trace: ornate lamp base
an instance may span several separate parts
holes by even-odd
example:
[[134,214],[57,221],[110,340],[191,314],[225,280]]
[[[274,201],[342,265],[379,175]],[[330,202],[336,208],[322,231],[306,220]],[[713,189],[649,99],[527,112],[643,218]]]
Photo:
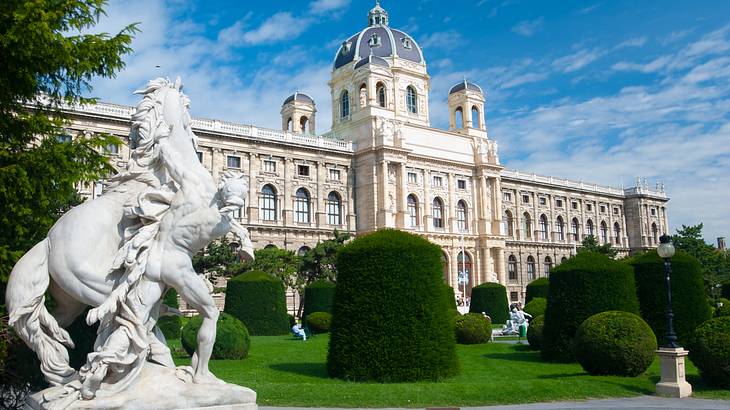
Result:
[[677,398],[682,398],[692,396],[692,387],[685,379],[685,359],[688,355],[688,351],[682,348],[671,348],[661,347],[657,352],[660,358],[661,378],[660,382],[656,384],[656,392],[658,395]]

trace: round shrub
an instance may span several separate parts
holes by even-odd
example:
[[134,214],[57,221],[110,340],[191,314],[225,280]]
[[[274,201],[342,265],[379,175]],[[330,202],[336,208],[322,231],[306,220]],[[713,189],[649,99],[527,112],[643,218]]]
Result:
[[730,300],[724,298],[720,298],[719,301],[722,305],[717,307],[715,311],[715,316],[719,317],[724,316],[730,316]]
[[547,305],[547,298],[537,297],[532,299],[529,303],[526,304],[524,308],[524,312],[530,315],[534,318],[538,316],[544,315]]
[[331,314],[327,312],[314,312],[307,316],[306,319],[307,327],[314,333],[325,333],[330,331],[332,318]]
[[549,279],[546,277],[541,277],[536,279],[529,283],[526,287],[526,303],[530,303],[533,299],[538,297],[547,299],[549,283]]
[[[696,259],[684,252],[678,251],[671,259],[671,270],[672,306],[674,317],[674,329],[680,345],[685,345],[690,335],[697,326],[711,318],[712,314],[711,308],[706,298],[700,264]],[[656,251],[650,251],[636,258],[633,264],[640,307],[642,316],[652,328],[657,336],[662,339],[666,332],[666,322],[665,311],[667,304],[667,296],[664,271],[664,261],[658,256]]]
[[607,375],[636,376],[642,373],[647,369],[654,359],[657,346],[657,340],[652,330],[647,323],[638,316],[632,313],[617,311],[608,311],[591,316],[585,320],[578,329],[575,336],[574,346],[575,356],[585,371],[593,375]]
[[455,320],[455,331],[457,343],[462,344],[482,344],[490,341],[492,328],[491,327],[491,322],[480,313],[466,313],[468,314],[458,316]]
[[[250,345],[250,337],[246,327],[242,322],[231,315],[225,313],[221,313],[216,325],[217,332],[212,354],[212,359],[242,359],[247,357]],[[198,315],[191,318],[183,328],[181,340],[183,347],[191,356],[197,347],[197,335],[203,320],[201,316]]]
[[[157,324],[166,339],[179,339],[181,335],[182,322],[180,317],[176,315],[169,315],[165,316],[161,316],[158,320]],[[172,308],[178,309],[179,305],[177,297],[177,293],[174,288],[170,288],[163,297],[163,304]]]
[[712,385],[727,389],[730,388],[730,316],[724,316],[709,320],[699,326],[690,337],[688,347],[690,359],[700,371],[702,378]]
[[581,252],[553,269],[549,278],[549,292],[545,317],[545,325],[541,347],[541,355],[545,360],[563,362],[574,361],[573,346],[573,338],[577,329],[589,316],[606,311],[617,310],[637,314],[639,312],[633,273],[629,265],[614,260],[605,255],[592,252]]
[[472,293],[470,307],[470,312],[480,314],[484,312],[490,317],[493,323],[505,323],[509,318],[509,309],[507,299],[507,292],[505,287],[499,283],[487,282],[472,288]]
[[529,326],[527,332],[527,339],[529,344],[532,349],[536,350],[540,350],[543,337],[543,333],[545,318],[544,314],[536,317],[529,321]]
[[325,280],[318,280],[305,287],[304,292],[304,304],[302,317],[307,318],[311,313],[318,312],[323,312],[332,313],[332,304],[336,285],[332,282]]
[[228,281],[225,301],[225,312],[232,315],[244,323],[251,335],[285,335],[289,333],[290,326],[286,307],[284,286],[281,280],[261,271],[251,271],[235,277]]
[[333,306],[333,315],[327,362],[327,370],[331,376],[356,381],[400,382],[422,380],[437,380],[458,374],[459,367],[455,344],[453,321],[447,305],[442,275],[441,248],[422,237],[401,231],[386,229],[359,237],[342,248],[337,256],[338,277]]

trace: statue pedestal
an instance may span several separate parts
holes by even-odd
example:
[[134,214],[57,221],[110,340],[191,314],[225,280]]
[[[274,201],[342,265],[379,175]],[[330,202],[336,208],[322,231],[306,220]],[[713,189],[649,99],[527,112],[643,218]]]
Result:
[[656,384],[656,392],[658,395],[678,398],[688,397],[692,395],[692,387],[685,379],[685,359],[689,352],[682,348],[670,348],[662,347],[657,350],[660,360],[661,377],[660,382]]
[[[186,383],[176,377],[176,370],[147,362],[141,372],[137,380],[125,390],[117,394],[105,394],[101,389],[93,400],[75,400],[65,409],[150,410],[171,410],[176,409],[199,410],[209,409],[222,410],[258,410],[256,402],[256,394],[253,390],[240,386],[229,384],[200,384]],[[28,397],[25,409],[44,409],[56,403],[46,401],[45,397],[50,397],[58,387],[53,387],[36,393]]]

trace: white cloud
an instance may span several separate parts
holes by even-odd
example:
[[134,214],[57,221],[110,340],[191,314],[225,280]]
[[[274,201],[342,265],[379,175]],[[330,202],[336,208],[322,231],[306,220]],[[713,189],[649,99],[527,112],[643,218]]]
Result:
[[419,45],[424,49],[433,48],[456,48],[460,45],[462,37],[461,34],[455,31],[445,31],[443,32],[437,32],[431,33],[425,36],[419,41]]
[[641,36],[624,41],[615,47],[615,49],[618,49],[630,47],[640,47],[642,46],[646,43],[647,39],[645,36]]
[[347,7],[351,1],[348,0],[314,0],[310,5],[310,13],[315,14],[323,14],[340,10]]
[[578,70],[591,63],[601,57],[605,53],[601,50],[596,48],[591,50],[584,49],[570,55],[564,56],[553,61],[552,66],[555,69],[567,73],[573,72]]
[[623,61],[613,64],[611,68],[616,71],[638,71],[644,73],[653,73],[658,71],[663,68],[671,61],[672,57],[670,56],[663,56],[658,58],[657,58],[648,63],[644,64],[640,64]]
[[522,21],[512,27],[512,31],[520,35],[525,37],[529,37],[533,35],[537,32],[541,30],[544,24],[544,20],[543,16],[533,20],[528,20]]
[[277,42],[283,40],[291,40],[297,37],[306,30],[311,22],[310,18],[302,17],[295,17],[289,12],[279,12],[267,18],[258,28],[240,33],[240,40],[244,43],[250,45],[254,45]]

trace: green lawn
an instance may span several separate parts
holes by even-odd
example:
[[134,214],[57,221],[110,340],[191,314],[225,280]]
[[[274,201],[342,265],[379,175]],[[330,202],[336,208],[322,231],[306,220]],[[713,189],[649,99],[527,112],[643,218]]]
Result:
[[[457,346],[463,372],[459,376],[440,382],[407,383],[391,384],[347,382],[328,378],[325,366],[328,335],[319,335],[305,342],[287,336],[275,337],[253,336],[249,358],[239,361],[211,361],[211,370],[219,377],[229,382],[250,387],[258,393],[258,404],[270,406],[337,407],[411,407],[468,406],[634,396],[653,393],[659,377],[658,361],[654,362],[646,374],[635,378],[588,376],[578,364],[562,364],[542,363],[538,352],[530,351],[526,345],[520,346],[490,343],[485,345]],[[701,382],[694,367],[688,362],[687,374],[697,397],[730,400],[730,390],[711,390]],[[190,359],[179,355],[176,361],[178,365],[189,364]],[[179,352],[179,341],[169,341],[175,351]]]

